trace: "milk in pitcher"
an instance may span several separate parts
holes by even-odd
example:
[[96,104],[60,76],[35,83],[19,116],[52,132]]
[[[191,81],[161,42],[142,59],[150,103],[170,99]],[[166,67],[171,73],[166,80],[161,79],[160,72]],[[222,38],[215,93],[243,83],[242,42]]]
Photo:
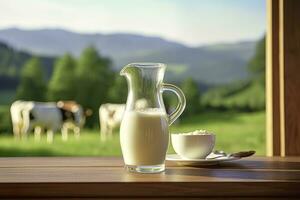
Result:
[[168,123],[166,113],[157,109],[148,109],[144,110],[137,110],[126,112],[123,118],[120,129],[120,138],[123,156],[124,160],[127,165],[159,165],[164,164],[166,154],[169,142]]

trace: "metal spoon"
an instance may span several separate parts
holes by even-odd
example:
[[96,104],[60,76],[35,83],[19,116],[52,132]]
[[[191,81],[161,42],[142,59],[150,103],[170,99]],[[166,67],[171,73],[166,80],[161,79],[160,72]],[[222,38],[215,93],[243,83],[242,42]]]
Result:
[[251,155],[255,154],[255,151],[252,150],[248,151],[242,151],[234,153],[229,154],[223,151],[217,150],[216,149],[213,153],[217,155],[214,157],[206,158],[209,159],[214,159],[222,157],[234,157],[239,158],[253,156]]
[[255,151],[251,150],[249,151],[243,151],[235,153],[229,154],[229,157],[239,157],[237,158],[247,157],[251,156],[255,154]]

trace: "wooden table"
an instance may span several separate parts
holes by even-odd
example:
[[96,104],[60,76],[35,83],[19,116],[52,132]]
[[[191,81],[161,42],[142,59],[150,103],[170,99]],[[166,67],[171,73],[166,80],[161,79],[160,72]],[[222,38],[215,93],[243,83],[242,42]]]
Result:
[[48,199],[55,198],[97,198],[101,197],[106,198],[138,198],[147,197],[151,198],[161,197],[173,199],[184,199],[196,197],[214,197],[213,199],[228,197],[232,199],[235,197],[255,197],[263,199],[269,198],[296,197],[300,195],[300,157],[293,157],[285,158],[275,157],[271,158],[263,157],[256,157],[228,163],[213,167],[201,168],[197,168],[178,166],[173,163],[167,162],[167,168],[165,172],[160,174],[137,174],[127,173],[123,168],[123,162],[120,158],[76,157],[55,157],[51,158],[0,158],[0,198],[36,198],[47,197]]

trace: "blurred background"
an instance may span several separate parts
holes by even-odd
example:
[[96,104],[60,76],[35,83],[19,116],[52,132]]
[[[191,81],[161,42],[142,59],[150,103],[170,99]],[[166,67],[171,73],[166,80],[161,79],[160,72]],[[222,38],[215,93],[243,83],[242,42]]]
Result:
[[[165,81],[182,87],[187,99],[186,110],[175,125],[171,126],[171,132],[192,131],[196,129],[207,129],[217,134],[217,149],[228,151],[236,151],[254,149],[261,155],[265,154],[265,37],[266,25],[265,0],[154,0],[103,0],[99,1],[93,0],[86,1],[82,0],[14,0],[8,1],[0,0],[0,156],[104,156],[121,155],[119,143],[118,128],[114,129],[113,137],[104,142],[100,141],[99,106],[105,103],[125,104],[127,95],[127,83],[119,74],[120,69],[128,63],[137,62],[161,62],[167,64]],[[43,102],[56,102],[62,100],[72,100],[80,104],[83,108],[92,110],[93,114],[87,118],[79,139],[75,139],[71,133],[68,141],[62,141],[60,132],[55,133],[53,143],[49,144],[44,138],[37,142],[32,134],[25,140],[17,140],[13,137],[10,107],[15,100],[23,100]],[[164,98],[169,111],[176,103],[176,97],[166,94]],[[171,145],[168,152],[173,152]]]

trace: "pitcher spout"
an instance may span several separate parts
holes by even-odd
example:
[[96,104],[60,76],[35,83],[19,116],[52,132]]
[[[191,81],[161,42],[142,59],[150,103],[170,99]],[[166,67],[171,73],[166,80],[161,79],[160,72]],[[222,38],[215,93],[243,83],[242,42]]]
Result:
[[120,74],[122,76],[126,76],[127,72],[128,74],[129,68],[133,68],[132,67],[129,63],[129,65],[127,65],[121,69]]

